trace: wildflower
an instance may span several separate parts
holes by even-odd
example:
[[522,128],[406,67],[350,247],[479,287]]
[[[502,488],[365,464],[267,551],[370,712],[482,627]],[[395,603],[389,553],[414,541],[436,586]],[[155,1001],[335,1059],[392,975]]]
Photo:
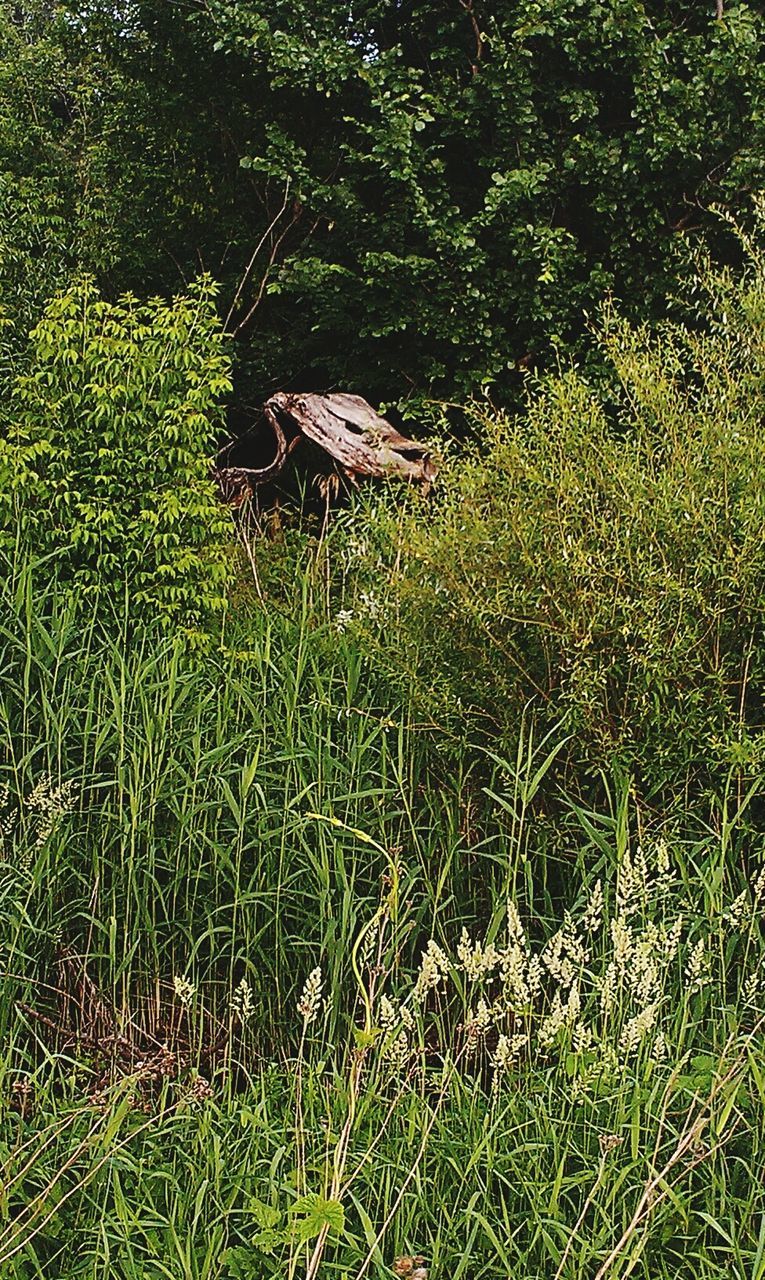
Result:
[[748,892],[745,888],[733,901],[722,919],[734,929],[739,930],[746,928],[749,923],[751,916],[750,905]]
[[445,954],[435,941],[431,939],[422,955],[420,971],[413,991],[412,996],[416,1003],[423,1003],[429,991],[437,989],[441,985],[442,981],[448,973],[449,965],[448,960]]
[[587,955],[580,937],[576,934],[570,917],[567,912],[563,926],[549,941],[542,955],[543,962],[551,974],[563,987],[569,987],[587,960]]
[[652,1060],[658,1064],[665,1062],[668,1056],[668,1048],[663,1032],[659,1031],[654,1038],[651,1055]]
[[254,1013],[254,1004],[253,993],[251,988],[244,978],[242,978],[233,995],[231,1003],[232,1010],[239,1019],[240,1023],[244,1025]]
[[572,964],[579,968],[587,962],[588,957],[581,936],[576,933],[571,915],[566,911],[564,918],[564,923],[562,943],[565,951]]
[[669,964],[675,956],[681,939],[684,922],[682,915],[679,915],[668,929],[663,929],[661,935],[662,943],[665,959],[665,963]]
[[383,1030],[388,1031],[392,1031],[398,1023],[398,1017],[396,1009],[393,1003],[386,994],[381,995],[378,1015],[379,1023]]
[[650,960],[636,969],[636,980],[632,983],[636,998],[639,1004],[646,1006],[658,995],[659,985],[659,971],[656,965]]
[[322,978],[321,969],[318,965],[311,972],[305,982],[300,999],[296,1008],[303,1018],[305,1027],[311,1023],[317,1016],[321,1006],[322,998]]
[[475,1013],[471,1008],[468,1012],[468,1016],[465,1026],[465,1031],[469,1049],[474,1050],[493,1023],[495,1011],[489,1006],[482,996],[478,1002]]
[[570,964],[566,964],[563,952],[563,930],[558,930],[548,942],[542,954],[542,960],[552,977],[563,985],[567,985],[573,976]]
[[656,959],[658,952],[658,930],[648,927],[641,938],[636,939],[632,949],[631,962],[626,974],[627,981],[639,1004],[646,1007],[657,995],[659,986],[659,969]]
[[10,786],[4,782],[0,787],[0,859],[5,858],[5,846],[13,831],[16,824],[17,817],[11,806],[10,799]]
[[652,1029],[656,1018],[657,1006],[653,1004],[642,1010],[626,1022],[622,1030],[619,1040],[619,1051],[624,1061],[634,1055],[648,1032]]
[[396,1005],[386,994],[381,995],[378,1016],[379,1023],[383,1030],[390,1032],[401,1026],[407,1031],[411,1031],[414,1027],[414,1018],[410,1010],[404,1005]]
[[566,1026],[573,1026],[578,1019],[581,1009],[581,1001],[578,988],[576,984],[571,987],[565,1006],[561,999],[560,992],[556,991],[552,1003],[550,1012],[539,1028],[539,1040],[543,1047],[549,1047],[561,1029]]
[[674,878],[674,872],[672,868],[669,850],[666,840],[662,837],[658,840],[654,850],[654,866],[656,874],[654,884],[656,892],[660,895],[666,894]]
[[379,921],[374,920],[365,932],[359,954],[359,962],[362,969],[368,968],[372,960],[375,948],[379,935]]
[[585,1053],[592,1047],[593,1039],[593,1034],[592,1029],[580,1021],[573,1026],[572,1037],[572,1043],[574,1051],[578,1053]]
[[494,1088],[498,1087],[501,1076],[507,1072],[513,1064],[525,1042],[525,1037],[521,1035],[510,1036],[500,1034],[492,1059],[494,1070]]
[[523,952],[528,953],[528,946],[525,935],[516,904],[510,899],[507,900],[507,931],[509,944],[514,944],[520,948]]
[[625,973],[633,952],[633,938],[632,931],[624,916],[619,916],[611,921],[610,931],[613,950],[613,959],[617,972],[622,975]]
[[616,964],[613,960],[608,966],[603,977],[599,982],[599,988],[600,1006],[602,1014],[607,1014],[613,1006],[618,980],[618,972]]
[[618,1074],[620,1064],[616,1050],[613,1044],[609,1042],[603,1042],[600,1047],[598,1067],[601,1076],[605,1079],[612,1078]]
[[187,1008],[191,1005],[193,999],[196,992],[195,986],[185,978],[175,974],[173,981],[175,994],[181,1005]]
[[414,1019],[409,1009],[405,1006],[398,1006],[384,994],[380,998],[378,1017],[381,1028],[387,1033],[383,1056],[386,1061],[400,1068],[404,1066],[410,1055],[409,1032],[414,1028]]
[[749,975],[744,984],[742,991],[744,1006],[755,1005],[759,1002],[759,994],[763,984],[763,976],[759,966]]
[[535,955],[529,959],[526,975],[526,980],[531,998],[534,998],[540,994],[542,987],[542,980],[543,974],[542,963],[539,957]]
[[346,631],[354,616],[352,609],[339,609],[334,620],[334,625],[336,630],[341,633]]
[[765,867],[764,865],[752,882],[752,888],[755,907],[758,906],[761,901],[765,896]]
[[631,859],[629,851],[625,851],[618,870],[616,900],[618,916],[626,920],[632,915],[645,900],[646,892],[647,870],[645,858],[642,849],[638,848],[635,860]]
[[36,811],[36,829],[35,848],[42,848],[62,818],[74,808],[74,785],[70,782],[65,782],[55,788],[49,775],[43,775],[26,800],[27,807]]
[[502,955],[502,975],[505,997],[511,1010],[517,1011],[527,1007],[531,1001],[531,991],[526,980],[527,966],[526,957],[518,945],[513,942]]

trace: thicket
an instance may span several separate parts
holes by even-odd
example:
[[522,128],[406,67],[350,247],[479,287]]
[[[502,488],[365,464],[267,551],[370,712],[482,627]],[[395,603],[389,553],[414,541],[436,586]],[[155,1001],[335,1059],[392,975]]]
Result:
[[213,303],[215,289],[205,281],[169,303],[125,296],[113,304],[102,300],[91,280],[68,288],[49,303],[5,383],[0,444],[0,545],[16,549],[22,563],[27,555],[55,555],[57,581],[86,610],[127,597],[135,617],[159,615],[174,625],[202,633],[222,615],[234,567],[228,516],[218,498],[210,472],[224,397],[231,390],[230,366]]
[[[712,224],[709,245],[745,271],[704,263],[674,322],[648,326],[676,275],[675,244],[713,194],[731,208],[762,175],[762,13],[748,5],[530,3],[227,3],[0,2],[0,1272],[11,1280],[253,1280],[257,1277],[578,1280],[760,1280],[763,1262],[763,924],[762,755],[765,255],[759,241]],[[359,495],[316,536],[276,518],[243,560],[208,471],[226,397],[337,380],[370,396],[470,395],[471,446],[444,445],[433,493]],[[622,298],[605,310],[589,355],[534,383],[524,412],[496,411],[480,387],[512,395],[517,366],[579,339],[583,313],[611,286]]]
[[525,709],[532,706],[546,723],[566,723],[573,776],[620,764],[647,791],[716,784],[730,768],[759,769],[762,758],[765,597],[763,390],[765,385],[765,263],[761,230],[745,240],[749,262],[743,274],[716,269],[706,260],[683,302],[684,318],[653,329],[632,326],[609,306],[603,314],[597,338],[619,388],[606,396],[574,366],[532,388],[526,411],[514,416],[476,406],[474,445],[445,456],[435,496],[373,504],[362,522],[354,515],[342,597],[343,623],[378,641],[379,660],[417,689],[420,708],[447,727],[470,719],[488,735],[512,742]]

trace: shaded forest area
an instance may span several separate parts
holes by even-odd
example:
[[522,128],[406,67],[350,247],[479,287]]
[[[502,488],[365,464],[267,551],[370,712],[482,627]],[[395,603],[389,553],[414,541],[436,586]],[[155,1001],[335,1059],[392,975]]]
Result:
[[276,390],[346,390],[420,414],[428,397],[460,401],[486,387],[501,401],[518,392],[520,370],[549,365],[555,351],[584,353],[585,321],[611,292],[634,319],[659,316],[684,267],[686,243],[703,230],[723,253],[733,248],[708,212],[713,203],[739,213],[764,180],[762,14],[757,5],[727,4],[722,20],[697,3],[472,3],[383,0],[249,3],[138,1],[121,3],[4,5],[0,158],[5,293],[21,307],[48,292],[74,269],[93,272],[106,296],[173,294],[205,271],[220,283],[219,311],[236,343],[237,397],[256,406]]

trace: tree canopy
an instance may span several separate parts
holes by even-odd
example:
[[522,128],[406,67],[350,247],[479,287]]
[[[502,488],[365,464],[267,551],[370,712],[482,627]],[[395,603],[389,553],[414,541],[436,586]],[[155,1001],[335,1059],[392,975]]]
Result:
[[258,399],[277,387],[344,387],[387,401],[464,398],[489,385],[500,398],[512,392],[520,368],[545,360],[553,349],[581,347],[585,315],[612,291],[628,313],[656,314],[682,267],[682,244],[708,217],[709,206],[739,207],[765,175],[765,19],[756,5],[634,0],[384,0],[123,0],[71,0],[57,5],[29,0],[1,6],[0,196],[4,213],[0,258],[4,289],[30,312],[29,293],[58,285],[61,269],[94,271],[105,291],[171,294],[203,271],[221,281],[220,312],[237,339],[237,369],[245,394]]

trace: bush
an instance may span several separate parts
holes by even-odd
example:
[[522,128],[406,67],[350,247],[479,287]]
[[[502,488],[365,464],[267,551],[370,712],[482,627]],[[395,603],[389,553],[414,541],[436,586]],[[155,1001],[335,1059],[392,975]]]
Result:
[[[404,517],[392,517],[384,504],[371,521],[376,551],[367,550],[344,605],[385,640],[385,650],[416,677],[421,703],[441,718],[469,708],[498,730],[510,732],[529,700],[549,719],[567,715],[579,763],[599,767],[616,756],[653,786],[687,771],[758,758],[765,657],[765,542],[765,425],[763,421],[765,253],[748,240],[749,268],[739,278],[703,263],[690,301],[704,324],[668,323],[655,334],[629,325],[607,309],[599,338],[621,384],[616,405],[597,393],[574,368],[538,387],[524,417],[474,411],[479,440],[470,455],[445,461],[437,500],[414,500]],[[386,569],[388,593],[383,603],[378,581]]]
[[213,307],[214,286],[204,280],[170,303],[157,299],[143,303],[128,295],[115,303],[101,301],[92,282],[84,281],[53,300],[32,334],[23,373],[11,385],[7,432],[0,442],[0,541],[31,540],[38,554],[59,553],[61,572],[83,601],[127,590],[133,607],[197,628],[223,608],[230,561],[225,514],[216,499],[207,457],[213,443],[220,398],[230,389],[229,362]]

